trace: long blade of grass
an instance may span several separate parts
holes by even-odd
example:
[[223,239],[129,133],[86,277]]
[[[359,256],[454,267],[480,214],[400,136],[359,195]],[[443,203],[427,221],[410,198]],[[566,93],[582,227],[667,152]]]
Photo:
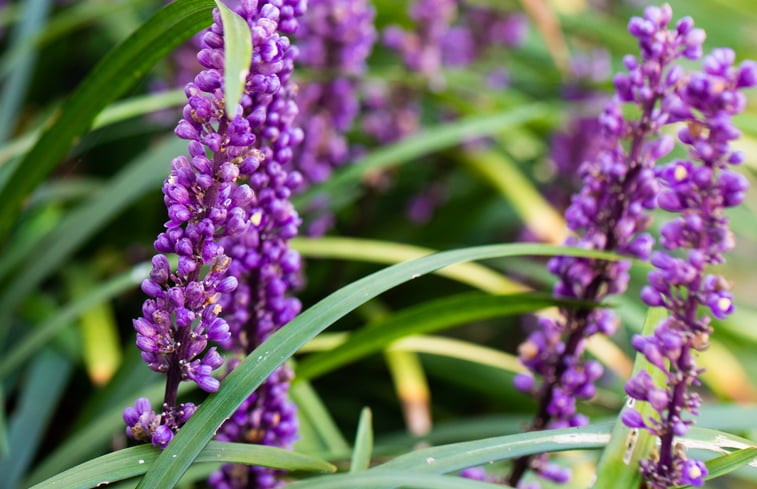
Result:
[[24,157],[1,190],[5,203],[0,208],[0,240],[6,236],[19,212],[24,198],[43,180],[65,155],[68,151],[89,129],[96,115],[105,107],[137,82],[146,71],[175,47],[211,22],[210,11],[214,4],[212,0],[178,0],[169,4],[154,15],[126,40],[114,49],[98,64],[66,102],[54,118],[52,125],[46,130],[37,143]]
[[312,355],[302,360],[298,366],[295,381],[311,379],[324,374],[355,360],[379,351],[393,342],[404,337],[428,333],[477,320],[530,312],[554,305],[556,300],[550,296],[542,294],[517,294],[501,296],[491,296],[476,292],[471,292],[433,300],[404,310],[368,326],[352,334],[346,342],[333,349]]
[[[55,488],[78,489],[86,489],[125,479],[143,474],[154,462],[160,453],[160,449],[147,445],[142,445],[111,453],[89,461],[35,485],[30,489],[51,489]],[[197,462],[221,462],[263,466],[287,470],[294,470],[314,472],[331,472],[337,469],[327,462],[312,456],[293,452],[280,448],[254,444],[211,442],[198,455]]]
[[211,438],[218,427],[276,368],[289,358],[304,344],[339,319],[370,299],[400,284],[443,267],[465,261],[510,256],[567,254],[600,258],[614,258],[613,254],[571,248],[537,244],[503,244],[453,250],[436,254],[389,267],[350,284],[333,293],[304,312],[274,334],[254,351],[225,379],[217,393],[210,395],[155,462],[140,483],[138,488],[163,489],[173,487]]
[[[375,263],[392,264],[429,255],[436,252],[436,250],[402,243],[356,238],[335,237],[305,238],[300,237],[290,240],[291,246],[301,253],[304,257],[317,258],[331,258],[351,260],[361,260]],[[528,290],[526,286],[513,281],[488,267],[475,263],[461,263],[439,270],[437,274],[472,286],[484,291],[497,294],[520,292]]]
[[407,473],[399,472],[383,473],[364,472],[353,474],[336,475],[331,477],[311,479],[290,485],[291,489],[372,489],[378,487],[401,487],[405,489],[502,489],[502,485],[478,481],[459,477],[428,474]]
[[525,369],[517,356],[473,343],[451,338],[436,336],[413,336],[403,338],[392,343],[389,347],[389,351],[411,351],[417,353],[423,353],[449,357],[490,366],[512,372],[521,372]]
[[[131,118],[183,104],[187,100],[182,88],[168,91],[132,97],[110,105],[99,113],[92,123],[93,130]],[[0,166],[25,152],[35,144],[42,132],[40,128],[24,134],[0,147]]]

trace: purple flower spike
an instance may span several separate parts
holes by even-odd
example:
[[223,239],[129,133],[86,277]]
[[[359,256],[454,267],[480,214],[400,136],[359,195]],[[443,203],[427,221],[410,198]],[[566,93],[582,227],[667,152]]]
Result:
[[[184,88],[188,100],[176,130],[177,136],[188,140],[188,155],[175,158],[171,163],[171,173],[162,187],[168,215],[165,231],[156,238],[152,272],[141,288],[150,298],[143,304],[142,317],[134,320],[138,346],[150,368],[168,375],[162,413],[154,413],[143,399],[123,413],[129,436],[164,448],[197,408],[191,403],[177,404],[177,389],[180,381],[193,381],[204,391],[215,392],[221,383],[214,373],[225,363],[216,346],[246,354],[260,344],[269,334],[299,313],[300,303],[287,295],[298,284],[299,258],[288,246],[288,239],[296,235],[299,218],[288,198],[302,180],[298,173],[287,170],[294,147],[302,141],[301,131],[293,124],[297,114],[293,87],[289,81],[298,51],[283,34],[293,34],[307,3],[301,0],[241,1],[238,12],[250,27],[254,49],[239,109],[233,116],[225,113],[223,78],[224,59],[223,28],[218,11],[214,11],[214,24],[203,34],[197,60],[204,69]],[[286,447],[296,436],[297,426],[294,409],[285,399],[291,374],[278,374],[270,378],[257,397],[272,399],[259,414],[267,433],[252,441]],[[267,481],[275,480],[272,469],[245,469],[245,482],[226,480],[227,487],[271,486]],[[175,270],[170,267],[166,254],[178,254],[178,265]],[[245,439],[246,432],[232,439]]]
[[[665,307],[670,314],[649,337],[634,337],[633,346],[666,375],[667,383],[663,388],[653,386],[648,374],[643,371],[626,383],[626,392],[636,400],[648,402],[656,412],[658,422],[647,424],[646,429],[660,438],[659,454],[642,464],[642,471],[649,487],[658,489],[687,484],[702,486],[706,469],[701,461],[688,459],[685,452],[676,444],[675,437],[684,435],[692,421],[683,419],[685,412],[695,415],[701,400],[697,394],[688,391],[688,386],[698,384],[697,377],[701,371],[696,365],[694,351],[705,350],[712,330],[710,316],[700,313],[705,305],[714,317],[722,320],[733,312],[733,301],[728,284],[723,277],[705,274],[705,267],[724,262],[723,254],[734,247],[734,242],[724,210],[742,202],[748,184],[745,178],[729,169],[729,165],[738,164],[744,157],[730,147],[730,142],[739,137],[739,131],[731,124],[731,117],[745,109],[745,97],[740,90],[755,85],[755,64],[748,61],[736,68],[734,51],[720,48],[703,59],[701,72],[678,76],[677,88],[667,102],[675,108],[672,118],[686,124],[677,137],[688,148],[689,158],[660,167],[656,172],[663,189],[657,200],[663,209],[676,215],[661,227],[662,245],[667,251],[653,253],[652,262],[655,269],[648,274],[649,285],[642,290],[642,298],[647,305]],[[698,44],[705,36],[688,20],[678,27],[686,36],[686,57],[702,51]],[[624,413],[622,420],[630,427],[640,427],[637,417]]]
[[[672,17],[671,8],[667,6],[647,8],[644,18],[633,18],[629,24],[629,32],[638,39],[641,57],[626,56],[623,63],[627,71],[614,77],[615,95],[598,119],[597,149],[587,154],[578,171],[584,186],[573,197],[565,215],[567,224],[575,234],[565,244],[587,249],[610,251],[642,260],[649,259],[654,240],[645,231],[650,221],[649,211],[657,207],[660,185],[655,171],[656,161],[671,152],[674,140],[658,134],[663,126],[678,121],[686,109],[680,98],[681,69],[673,63],[679,58],[694,56],[703,38],[687,22],[673,30],[668,28]],[[576,400],[591,398],[595,392],[594,382],[602,374],[599,365],[582,360],[585,339],[596,333],[612,334],[618,321],[610,310],[563,309],[560,320],[541,320],[538,328],[519,349],[521,362],[543,379],[535,392],[539,407],[531,429],[540,429],[573,426],[586,418],[577,419]],[[605,261],[578,257],[554,257],[548,264],[549,271],[558,277],[553,293],[556,297],[600,302],[608,296],[624,292],[627,287],[630,263]],[[515,461],[508,483],[515,487],[529,468],[553,481],[565,480],[560,471],[550,471],[543,457],[523,457]],[[689,269],[671,261],[668,266],[669,274],[658,277],[659,287],[644,291],[647,302],[664,303],[663,292],[673,273],[678,280],[690,279]],[[644,340],[633,343],[655,364],[664,367],[664,353],[673,348],[670,344]],[[670,399],[663,390],[648,392],[644,377],[628,388],[661,407]],[[623,103],[636,106],[641,115],[635,121],[623,117]],[[680,197],[666,200],[669,206],[679,206]],[[677,178],[681,171],[673,171]]]
[[[206,335],[234,354],[226,369],[232,370],[240,359],[262,344],[270,335],[296,316],[301,308],[299,301],[289,295],[299,286],[300,257],[289,245],[289,239],[297,235],[300,219],[290,200],[292,193],[302,187],[303,179],[293,162],[297,147],[303,142],[303,133],[296,123],[299,111],[296,101],[296,88],[291,79],[299,51],[285,35],[299,33],[306,3],[302,0],[241,1],[237,13],[246,20],[252,32],[253,52],[239,114],[228,126],[231,144],[252,144],[250,151],[233,151],[230,163],[219,170],[220,179],[245,183],[232,185],[224,197],[234,207],[226,213],[226,233],[217,243],[230,257],[228,276],[214,288],[219,295],[217,303],[224,313],[224,322],[212,321]],[[288,367],[280,367],[258,388],[218,430],[217,440],[256,443],[288,449],[297,438],[298,425],[295,406],[287,399],[292,373]],[[269,468],[226,465],[210,477],[209,484],[215,488],[269,488],[278,486],[278,471]],[[212,347],[198,362],[186,366],[203,389],[214,389],[219,381],[209,373],[221,366],[222,357]],[[210,31],[222,36],[221,21],[217,18]],[[214,59],[207,53],[200,61],[212,65]],[[220,50],[214,44],[206,43],[204,51]]]

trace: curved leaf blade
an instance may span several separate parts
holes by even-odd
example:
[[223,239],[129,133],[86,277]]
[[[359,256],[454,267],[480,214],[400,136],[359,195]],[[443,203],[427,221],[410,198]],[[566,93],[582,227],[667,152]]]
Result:
[[311,379],[329,372],[339,367],[378,351],[400,338],[433,332],[473,321],[530,312],[554,305],[557,301],[549,295],[541,294],[520,294],[493,296],[476,292],[472,292],[441,298],[408,308],[384,319],[371,324],[350,335],[347,341],[333,349],[312,355],[300,361],[297,367],[295,381]]
[[389,473],[361,472],[353,474],[341,474],[326,478],[311,479],[286,486],[295,489],[374,489],[378,487],[401,487],[405,489],[502,489],[503,485],[472,480],[460,477],[425,474],[395,472]]
[[210,24],[210,11],[214,4],[212,0],[178,0],[161,9],[120,45],[113,49],[91,72],[53,118],[51,124],[31,150],[22,160],[1,190],[4,198],[4,205],[0,207],[0,237],[6,236],[12,225],[26,195],[42,181],[59,162],[67,152],[89,129],[96,115],[106,106],[122,94],[142,77],[144,73],[168,52],[202,28]]
[[[160,450],[150,445],[141,445],[115,452],[93,459],[35,485],[30,489],[48,489],[64,487],[68,489],[85,489],[141,475],[147,470],[160,454]],[[221,462],[263,466],[287,470],[295,470],[315,472],[332,472],[337,469],[329,463],[312,456],[293,452],[279,448],[253,444],[214,442],[209,443],[198,456],[197,462]]]
[[443,267],[464,261],[528,255],[571,255],[610,259],[616,258],[614,254],[550,245],[519,243],[483,246],[448,251],[392,266],[365,277],[336,291],[301,314],[270,337],[237,366],[223,382],[218,392],[209,396],[156,461],[137,487],[141,489],[161,489],[173,487],[212,437],[215,431],[223,422],[275,369],[290,357],[304,344],[339,319],[363,303],[393,287]]
[[[359,260],[375,263],[392,264],[429,255],[437,251],[432,249],[394,242],[357,238],[333,237],[329,236],[317,238],[295,238],[290,241],[293,248],[300,252],[303,256],[317,258],[329,258]],[[461,263],[436,271],[437,274],[472,286],[484,291],[497,294],[529,291],[528,287],[513,281],[488,267],[475,263]]]

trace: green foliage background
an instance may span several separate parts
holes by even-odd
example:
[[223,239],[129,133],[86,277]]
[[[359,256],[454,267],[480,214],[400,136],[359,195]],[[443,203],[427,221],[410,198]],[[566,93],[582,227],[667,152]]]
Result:
[[[184,99],[181,90],[155,94],[150,87],[172,71],[168,53],[211,22],[212,0],[179,0],[162,10],[159,0],[88,1],[54,4],[48,0],[25,0],[0,9],[0,24],[7,32],[0,42],[0,397],[0,487],[91,487],[108,480],[118,487],[203,487],[203,478],[223,461],[267,465],[290,469],[294,488],[479,488],[498,487],[452,476],[461,468],[485,464],[491,473],[506,473],[509,459],[527,453],[560,452],[556,460],[574,468],[574,487],[636,487],[636,466],[624,463],[628,430],[614,421],[624,401],[622,385],[632,366],[645,368],[629,347],[630,335],[641,330],[649,313],[637,299],[647,268],[635,264],[630,292],[612,301],[624,321],[618,335],[590,349],[610,370],[595,400],[580,407],[595,420],[591,426],[563,432],[522,433],[534,404],[510,386],[519,366],[514,353],[522,337],[523,315],[554,305],[543,256],[581,252],[551,245],[517,243],[525,233],[555,244],[564,234],[560,213],[544,197],[554,178],[548,171],[550,135],[564,126],[572,110],[561,97],[564,60],[554,46],[564,42],[569,55],[601,47],[608,50],[615,70],[623,55],[638,50],[624,28],[628,18],[641,12],[638,2],[608,1],[601,11],[580,0],[535,3],[559,20],[557,32],[533,20],[525,45],[517,50],[496,51],[466,70],[446,70],[444,88],[434,91],[402,70],[388,51],[376,49],[366,77],[413,87],[423,110],[422,129],[405,140],[374,148],[356,130],[353,139],[367,144],[365,155],[324,184],[296,198],[300,211],[320,193],[328,193],[336,208],[336,226],[327,238],[298,238],[292,242],[306,258],[307,285],[299,294],[307,310],[252,354],[208,400],[187,385],[181,395],[204,404],[164,453],[146,446],[128,448],[120,413],[139,396],[148,396],[156,405],[162,397],[161,380],[140,361],[131,324],[143,301],[138,285],[147,274],[152,242],[166,217],[159,188],[171,158],[186,149],[171,133]],[[731,217],[738,244],[722,271],[734,284],[737,313],[717,325],[710,352],[703,354],[705,404],[697,426],[687,438],[710,463],[714,487],[750,488],[757,484],[754,466],[757,410],[757,312],[754,252],[757,241],[757,197],[753,191]],[[289,360],[300,374],[291,392],[300,409],[302,437],[293,454],[264,447],[206,445],[216,428],[270,371]],[[757,13],[749,0],[671,1],[676,18],[689,14],[708,34],[707,47],[732,46],[740,59],[757,58]],[[754,184],[757,161],[757,105],[752,94],[747,112],[737,118],[747,159],[740,171]],[[412,223],[404,212],[411,198],[435,184],[444,185],[446,197],[427,224]],[[395,0],[375,0],[379,26],[408,22]],[[499,65],[508,68],[512,81],[507,90],[488,89],[483,73]],[[522,10],[520,1],[469,1]],[[465,143],[486,136],[494,142],[487,151]],[[635,461],[650,447],[640,441],[632,447]],[[443,123],[450,109],[460,117]],[[593,88],[610,92],[610,83]],[[341,474],[312,476],[337,469]]]

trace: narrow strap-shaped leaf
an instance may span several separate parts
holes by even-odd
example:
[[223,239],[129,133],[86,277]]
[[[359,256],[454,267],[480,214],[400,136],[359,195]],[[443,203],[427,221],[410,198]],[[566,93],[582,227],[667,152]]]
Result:
[[245,20],[226,6],[221,0],[215,0],[219,10],[223,24],[224,36],[224,85],[225,107],[227,118],[233,119],[236,114],[236,110],[241,98],[249,71],[253,48],[250,29]]
[[350,284],[333,293],[304,312],[278,331],[252,352],[224,380],[218,392],[209,396],[162,453],[138,485],[140,489],[167,489],[173,487],[207,443],[224,420],[280,365],[290,357],[304,344],[339,319],[370,299],[398,285],[440,268],[465,261],[511,256],[568,254],[612,259],[616,255],[587,250],[538,244],[503,244],[461,249],[444,252],[389,267]]
[[414,451],[371,469],[373,471],[413,471],[443,473],[484,464],[493,461],[509,459],[532,454],[580,449],[601,448],[609,442],[611,423],[603,423],[574,428],[528,432],[467,442],[456,443]]
[[[291,245],[304,256],[314,258],[332,258],[350,260],[361,260],[375,263],[392,264],[429,255],[437,251],[432,249],[402,243],[356,238],[334,237],[329,236],[317,238],[295,238],[290,241]],[[528,287],[513,281],[488,267],[475,263],[462,263],[439,270],[437,274],[472,286],[484,291],[497,294],[520,292],[528,291]]]
[[372,412],[369,407],[364,407],[361,412],[356,435],[355,442],[351,459],[350,470],[351,473],[363,471],[369,467],[373,446]]
[[[605,449],[601,455],[597,470],[597,476],[594,488],[638,487],[641,480],[639,465],[640,460],[648,456],[650,451],[654,445],[654,439],[648,431],[628,428],[621,420],[622,410],[616,420],[612,435],[611,442]],[[645,335],[653,333],[655,328],[667,315],[667,311],[663,308],[650,308],[642,331]],[[636,354],[632,376],[636,374],[645,368],[657,382],[661,381],[661,372],[650,364],[642,354]],[[654,412],[653,408],[647,403],[637,404],[629,398],[626,405],[633,406],[646,417]]]
[[[150,445],[142,445],[111,453],[86,462],[33,486],[31,489],[51,489],[55,488],[78,489],[86,489],[100,485],[106,482],[112,482],[140,475],[146,471],[160,454],[160,450]],[[312,456],[293,452],[280,448],[254,444],[212,442],[202,450],[197,459],[198,462],[221,462],[263,466],[281,469],[317,472],[331,472],[337,469],[327,462]]]
[[414,336],[406,337],[392,343],[389,347],[389,351],[408,351],[449,357],[489,366],[512,372],[522,372],[525,368],[516,355],[506,353],[494,348],[485,347],[475,343],[442,336],[429,336]]
[[369,471],[352,474],[341,474],[325,478],[317,478],[292,484],[286,487],[293,489],[372,489],[378,487],[401,487],[405,489],[503,489],[503,485],[472,480],[460,477],[429,474],[406,473],[400,471],[389,473],[377,473]]
[[[726,455],[712,459],[706,462],[708,473],[704,480],[711,480],[728,474],[752,462],[757,459],[757,447],[738,450]],[[683,488],[687,488],[692,486],[688,485],[679,487]]]
[[[183,89],[178,89],[132,97],[112,104],[99,113],[93,122],[92,129],[100,128],[123,120],[179,105],[187,102]],[[11,159],[22,154],[34,145],[41,134],[42,129],[34,129],[3,145],[0,149],[0,167]]]
[[492,296],[476,292],[471,292],[434,300],[402,310],[393,315],[374,323],[350,335],[346,342],[333,349],[312,355],[302,360],[298,365],[295,383],[300,379],[311,379],[329,372],[350,362],[379,351],[394,341],[404,337],[432,332],[473,321],[535,311],[555,304],[556,299],[546,294],[518,294],[498,296]]
[[114,49],[98,64],[66,102],[35,146],[25,156],[17,169],[0,190],[4,200],[0,210],[0,239],[4,238],[12,226],[23,200],[50,172],[60,161],[68,151],[89,129],[95,117],[102,109],[132,86],[160,59],[178,45],[211,22],[210,11],[214,4],[212,0],[177,0],[159,11],[121,44]]

